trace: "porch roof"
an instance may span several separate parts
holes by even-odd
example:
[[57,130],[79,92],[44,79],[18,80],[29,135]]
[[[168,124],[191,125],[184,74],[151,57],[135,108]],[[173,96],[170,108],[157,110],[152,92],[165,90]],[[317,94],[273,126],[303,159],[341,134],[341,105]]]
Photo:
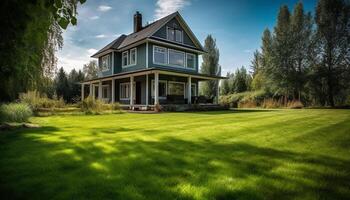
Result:
[[201,80],[212,80],[227,79],[226,77],[210,75],[187,71],[180,72],[176,70],[169,69],[153,68],[146,68],[148,69],[137,70],[128,72],[124,72],[107,76],[95,78],[81,82],[81,84],[89,83],[93,82],[97,82],[101,80],[104,81],[115,79],[128,78],[126,77],[135,76],[140,76],[148,74],[152,74],[157,72],[160,74],[170,75],[186,77],[192,76],[190,77],[195,78]]

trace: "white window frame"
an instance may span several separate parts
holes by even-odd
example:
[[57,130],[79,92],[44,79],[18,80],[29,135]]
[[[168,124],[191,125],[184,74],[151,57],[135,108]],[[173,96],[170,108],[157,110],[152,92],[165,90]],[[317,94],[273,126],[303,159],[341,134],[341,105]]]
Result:
[[[164,47],[153,45],[153,62],[154,64],[163,65],[168,65],[168,49],[165,47]],[[155,50],[156,48],[160,48],[165,49],[165,53],[163,54],[165,54],[165,58],[166,62],[164,63],[160,63],[155,61]]]
[[[186,68],[188,69],[195,70],[196,68],[196,55],[192,53],[186,53]],[[192,55],[194,59],[194,64],[193,68],[188,67],[188,65],[187,61],[188,55]]]
[[195,94],[192,93],[192,91],[191,92],[191,96],[197,96],[197,84],[195,83],[191,83],[191,91],[192,89],[192,86],[196,86],[194,87],[195,89]]
[[[168,88],[168,84],[167,82],[169,81],[163,80],[159,80],[159,83],[165,83],[165,96],[159,96],[159,99],[167,99],[168,91],[167,92]],[[153,78],[151,81],[151,97],[154,98],[154,92],[155,94],[154,88],[155,90],[155,81]]]
[[[186,54],[185,52],[173,49],[168,49],[168,65],[173,66],[175,66],[181,68],[185,68],[186,64]],[[170,64],[170,51],[177,52],[183,54],[183,66],[180,65]]]
[[[110,57],[109,59],[110,55],[104,55],[106,56],[102,56],[101,61],[101,66],[102,64],[101,69],[102,73],[103,72],[111,70],[110,69]],[[107,59],[106,68],[104,67],[103,62],[104,64],[104,59]]]
[[[183,42],[184,40],[184,34],[183,30],[176,28],[167,26],[166,31],[166,39],[169,41],[181,44],[185,43]],[[168,33],[169,29],[175,30],[174,31],[174,40],[170,40],[169,38],[169,34]],[[181,31],[181,42],[176,41],[176,30]]]
[[[122,67],[127,67],[129,63],[129,52],[128,51],[124,51],[123,53],[122,51]],[[127,60],[125,61],[128,63],[124,63],[124,59],[125,55],[123,54],[127,54],[126,55]]]
[[[134,49],[130,49],[130,56],[129,65],[126,66],[133,66],[137,64],[137,48],[132,48]],[[132,56],[132,51],[136,52],[135,53],[135,59],[134,63],[131,63],[132,59],[131,60]]]
[[[183,96],[185,99],[186,93],[186,83],[184,82],[172,81],[168,81],[169,86],[171,83],[175,83],[182,84],[184,88],[184,92]],[[171,92],[167,91],[167,95],[168,94]],[[169,87],[166,88],[169,89]]]
[[[120,87],[119,94],[120,100],[128,100],[130,99],[130,83],[128,82],[123,82],[125,83],[120,83]],[[129,90],[126,90],[127,97],[122,97],[122,87],[124,86],[127,85],[129,86],[128,89]]]

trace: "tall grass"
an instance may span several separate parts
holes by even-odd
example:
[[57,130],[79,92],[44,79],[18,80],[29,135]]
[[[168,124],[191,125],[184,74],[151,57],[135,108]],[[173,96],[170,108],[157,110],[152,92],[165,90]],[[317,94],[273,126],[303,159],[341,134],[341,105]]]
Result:
[[33,113],[29,105],[24,103],[11,103],[7,104],[4,104],[0,106],[0,121],[3,122],[24,122],[28,120],[30,116],[32,116]]
[[107,104],[100,100],[92,98],[90,95],[89,97],[88,97],[82,101],[80,106],[83,112],[84,112],[87,114],[99,114],[103,113],[107,111],[111,112],[112,111],[120,111],[121,109],[120,105],[119,103]]
[[63,98],[58,99],[57,97],[53,99],[48,98],[46,95],[43,95],[41,94],[37,91],[29,91],[26,93],[21,93],[19,97],[21,102],[24,103],[28,104],[32,109],[35,112],[39,110],[39,109],[46,108],[52,109],[55,108],[61,108],[65,106],[65,102],[64,102]]

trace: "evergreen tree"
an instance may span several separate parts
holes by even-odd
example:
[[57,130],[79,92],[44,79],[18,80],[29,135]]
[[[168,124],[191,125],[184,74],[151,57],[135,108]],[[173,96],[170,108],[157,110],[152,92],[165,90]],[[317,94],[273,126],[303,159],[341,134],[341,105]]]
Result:
[[58,97],[63,97],[64,100],[68,102],[70,90],[67,76],[62,66],[61,68],[60,68],[55,80],[56,89],[56,93]]
[[257,50],[254,52],[253,59],[251,62],[251,73],[253,77],[261,70],[262,66],[262,56],[258,50]]
[[346,95],[349,79],[347,71],[349,70],[350,48],[350,17],[349,2],[342,0],[319,0],[316,9],[316,14],[315,18],[316,26],[316,34],[315,38],[317,42],[316,47],[316,51],[318,55],[314,68],[314,76],[318,77],[319,87],[318,91],[326,91],[326,99],[320,101],[334,107],[337,98],[339,102],[343,102]]
[[80,82],[84,81],[84,75],[80,69],[78,72],[74,69],[69,73],[68,77],[69,91],[69,96],[67,100],[69,102],[76,102],[80,100],[81,94],[81,87]]
[[[219,50],[216,45],[216,40],[210,35],[209,34],[205,40],[205,42],[204,49],[207,53],[203,55],[203,61],[201,67],[201,73],[210,75],[214,75],[219,76],[221,72],[221,69],[219,63]],[[214,80],[209,80],[211,81],[206,81],[201,84],[201,94],[202,94],[210,98],[212,98],[216,96],[219,82]]]
[[223,80],[222,79],[221,86],[221,93],[222,95],[226,95],[230,93],[231,91],[230,83],[230,79],[231,75],[229,71],[226,76],[228,78]]

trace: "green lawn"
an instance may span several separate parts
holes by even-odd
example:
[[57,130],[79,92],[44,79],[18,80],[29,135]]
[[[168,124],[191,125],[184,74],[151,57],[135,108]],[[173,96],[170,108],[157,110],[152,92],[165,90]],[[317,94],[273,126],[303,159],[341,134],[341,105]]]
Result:
[[32,118],[31,121],[39,124],[42,128],[17,130],[0,134],[0,198],[21,199],[155,199],[163,200],[172,199],[350,199],[350,110],[237,110],[233,111],[186,113],[135,114],[131,113],[90,116],[57,116]]

